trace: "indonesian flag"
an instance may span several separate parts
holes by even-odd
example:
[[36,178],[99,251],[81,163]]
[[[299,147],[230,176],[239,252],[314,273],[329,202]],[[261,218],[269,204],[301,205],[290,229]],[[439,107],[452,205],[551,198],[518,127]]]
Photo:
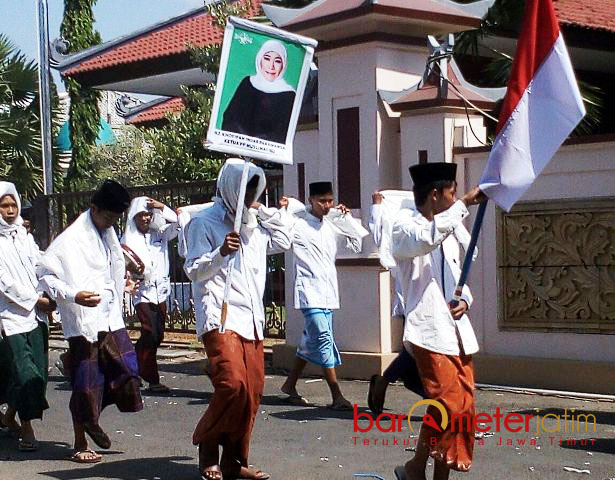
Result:
[[517,51],[497,127],[497,136],[491,150],[479,187],[502,208],[508,211],[529,188],[585,114],[585,110],[570,60],[558,23],[551,0],[526,0],[524,24],[519,37]]

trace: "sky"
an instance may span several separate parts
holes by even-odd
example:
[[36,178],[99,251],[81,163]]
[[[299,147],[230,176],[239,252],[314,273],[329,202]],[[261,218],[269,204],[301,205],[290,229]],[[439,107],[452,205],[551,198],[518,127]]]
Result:
[[[122,36],[144,27],[150,26],[204,5],[204,0],[98,0],[94,8],[95,27],[101,35],[103,42]],[[30,59],[38,61],[37,0],[0,0],[0,33],[7,35],[16,46]],[[51,41],[59,37],[59,32],[63,14],[64,0],[47,0],[49,16],[49,36]],[[54,80],[59,91],[66,91],[57,72],[53,71]]]

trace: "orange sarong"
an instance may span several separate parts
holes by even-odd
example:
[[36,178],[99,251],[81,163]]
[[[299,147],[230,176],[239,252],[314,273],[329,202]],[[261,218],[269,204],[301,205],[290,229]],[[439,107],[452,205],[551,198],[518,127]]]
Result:
[[221,445],[223,449],[221,463],[239,463],[247,468],[250,441],[255,418],[263,394],[264,384],[264,359],[263,342],[246,340],[234,332],[229,330],[222,334],[215,329],[203,335],[203,341],[209,362],[209,374],[214,387],[214,391],[207,409],[199,421],[193,434],[193,444],[197,446],[201,443]]
[[[441,432],[423,423],[418,441],[429,446],[430,455],[434,460],[445,463],[451,469],[464,472],[469,470],[472,463],[474,443],[474,418],[475,414],[474,391],[474,372],[471,355],[454,356],[436,353],[412,344],[414,355],[427,398],[436,400],[443,405],[449,416],[449,423],[446,429]],[[456,423],[454,432],[451,423],[452,415],[469,416],[470,429],[464,419],[462,428]],[[432,416],[438,426],[441,422],[441,415],[439,410],[430,404],[426,413]]]

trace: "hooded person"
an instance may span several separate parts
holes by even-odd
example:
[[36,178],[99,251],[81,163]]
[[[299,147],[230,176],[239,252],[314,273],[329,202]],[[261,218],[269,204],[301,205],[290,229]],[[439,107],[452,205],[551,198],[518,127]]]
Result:
[[282,392],[288,395],[287,401],[292,404],[310,406],[310,402],[299,394],[296,389],[297,380],[308,362],[321,367],[331,392],[332,400],[330,407],[336,410],[352,410],[352,405],[341,393],[334,368],[341,364],[341,357],[335,342],[333,324],[333,310],[340,308],[340,299],[335,262],[338,252],[345,248],[358,254],[362,247],[362,239],[369,234],[357,220],[353,218],[348,208],[341,204],[334,208],[333,191],[331,182],[314,182],[309,185],[309,208],[303,209],[295,205],[300,203],[293,199],[288,199],[288,209],[293,213],[295,220],[293,228],[292,246],[294,269],[294,306],[303,313],[305,322],[302,338],[297,349],[295,363],[286,381],[281,388]]
[[286,81],[284,77],[288,64],[286,47],[279,40],[269,40],[264,42],[255,58],[256,75],[247,76],[241,81],[223,114],[222,130],[233,132],[282,144],[286,143],[286,138],[295,99],[295,90]]
[[[38,447],[31,421],[35,419],[42,419],[43,411],[47,409],[46,391],[48,368],[48,332],[45,313],[53,311],[56,305],[40,292],[35,269],[40,257],[38,248],[23,226],[20,197],[14,185],[9,182],[0,182],[0,403],[7,403],[9,407],[2,422],[10,429],[19,434],[18,449],[24,451],[33,451]],[[20,416],[21,426],[16,422],[16,413]]]
[[112,180],[106,180],[93,196],[90,208],[82,214],[53,241],[42,257],[37,270],[43,288],[57,303],[61,318],[63,333],[69,344],[68,356],[65,365],[71,383],[72,391],[69,407],[72,415],[75,437],[73,461],[84,463],[94,463],[101,460],[101,455],[88,448],[86,432],[100,448],[110,449],[111,441],[99,424],[100,413],[107,406],[114,403],[121,412],[136,412],[143,408],[139,387],[140,383],[136,354],[126,330],[122,315],[122,303],[126,284],[124,256],[114,226],[130,204],[130,195],[120,184]]
[[125,232],[120,242],[134,252],[144,264],[143,279],[132,299],[141,328],[141,334],[135,346],[139,367],[139,374],[149,385],[149,391],[157,393],[167,393],[170,389],[160,383],[160,377],[156,358],[157,350],[164,338],[165,324],[167,320],[167,301],[171,288],[169,273],[170,266],[168,245],[170,241],[178,236],[178,219],[175,212],[160,202],[148,197],[137,197],[132,200],[127,216]]
[[[290,223],[286,211],[265,207],[257,201],[263,192],[266,184],[263,170],[250,163],[245,201],[240,212],[236,212],[244,161],[236,159],[228,159],[220,171],[217,182],[217,195],[212,206],[202,210],[190,222],[186,240],[187,253],[184,269],[192,284],[198,336],[204,344],[209,362],[209,374],[215,389],[207,409],[195,428],[192,442],[199,447],[199,469],[203,479],[238,478],[266,479],[270,475],[247,466],[251,434],[264,386],[263,338],[265,318],[263,300],[266,278],[266,257],[268,253],[276,253],[290,248]],[[231,255],[237,255],[231,280],[224,334],[219,329],[228,264]],[[242,215],[240,233],[233,232],[235,215]],[[219,446],[223,454],[219,458]]]
[[[449,424],[443,429],[436,429],[424,422],[421,428],[414,458],[394,470],[397,478],[425,478],[425,470],[429,456],[434,458],[434,478],[447,479],[451,470],[468,471],[472,465],[474,438],[474,373],[471,356],[479,349],[467,312],[472,305],[472,296],[468,287],[464,287],[459,304],[451,303],[460,275],[460,243],[456,234],[463,219],[468,216],[468,206],[477,204],[487,199],[478,188],[472,189],[460,199],[456,199],[456,164],[441,162],[410,166],[416,210],[402,208],[394,219],[391,236],[391,252],[397,267],[405,308],[404,347],[412,352],[427,397],[440,403],[450,419],[469,418],[468,423]],[[431,404],[426,411],[436,425],[442,424],[442,413]]]

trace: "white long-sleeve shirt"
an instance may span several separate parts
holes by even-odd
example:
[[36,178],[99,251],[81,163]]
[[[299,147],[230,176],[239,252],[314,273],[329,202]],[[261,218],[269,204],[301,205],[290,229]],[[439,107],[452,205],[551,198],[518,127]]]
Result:
[[296,309],[312,308],[335,309],[340,309],[339,290],[335,262],[338,249],[345,247],[357,253],[361,251],[361,239],[356,237],[352,238],[341,233],[331,222],[319,219],[305,210],[296,221],[293,228],[292,245],[295,278],[294,287],[294,304]]
[[[170,284],[169,271],[170,266],[169,257],[168,243],[178,236],[178,223],[177,215],[170,208],[165,206],[162,212],[163,219],[169,223],[157,230],[151,229],[146,234],[141,234],[141,239],[149,253],[149,260],[151,263],[146,270],[150,273],[141,283],[139,288],[133,298],[133,304],[136,305],[142,302],[146,302],[158,304],[165,302],[169,295],[171,286]],[[132,248],[132,245],[128,242],[128,246]]]
[[[380,248],[382,239],[383,221],[383,217],[386,213],[382,204],[373,204],[371,207],[370,217],[368,225],[373,237],[376,246]],[[399,280],[399,274],[397,266],[388,268],[393,278],[395,290],[393,294],[392,311],[392,315],[403,317],[405,314],[402,289]]]
[[[121,306],[125,282],[125,266],[123,254],[114,228],[107,228],[101,237],[94,225],[89,210],[79,216],[77,220],[54,240],[41,258],[37,271],[42,288],[57,302],[65,338],[82,336],[92,343],[97,340],[99,331],[115,331],[125,327]],[[75,303],[75,297],[79,291],[90,291],[101,295],[101,301],[97,307],[86,307]]]
[[38,282],[35,272],[35,267],[40,255],[38,248],[31,237],[27,236],[24,231],[20,234],[16,231],[6,235],[0,235],[0,331],[4,331],[5,335],[9,336],[32,331],[38,326],[37,313],[35,307],[40,295],[37,290]]
[[[454,291],[461,273],[459,243],[453,233],[455,229],[468,214],[467,209],[462,201],[457,201],[447,210],[435,216],[433,221],[429,221],[418,212],[410,210],[402,210],[396,219],[393,229],[393,253],[398,265],[405,304],[406,320],[404,331],[404,344],[409,350],[411,343],[434,352],[459,356],[460,350],[457,335],[458,331],[466,354],[472,354],[478,351],[478,344],[468,317],[464,314],[459,320],[455,321],[451,316],[448,305],[453,298]],[[463,289],[462,298],[471,307],[472,297],[467,285]]]
[[[289,249],[291,245],[289,217],[286,211],[261,206],[258,210],[258,224],[251,228],[243,227],[241,233],[241,246],[238,252],[232,277],[225,329],[233,331],[248,340],[263,339],[265,317],[263,300],[266,278],[266,257],[268,253],[274,253]],[[216,203],[190,222],[187,237],[187,252],[184,270],[192,282],[198,337],[219,327],[228,263],[231,256],[222,257],[220,250],[226,235],[233,230],[233,223],[220,203]]]

